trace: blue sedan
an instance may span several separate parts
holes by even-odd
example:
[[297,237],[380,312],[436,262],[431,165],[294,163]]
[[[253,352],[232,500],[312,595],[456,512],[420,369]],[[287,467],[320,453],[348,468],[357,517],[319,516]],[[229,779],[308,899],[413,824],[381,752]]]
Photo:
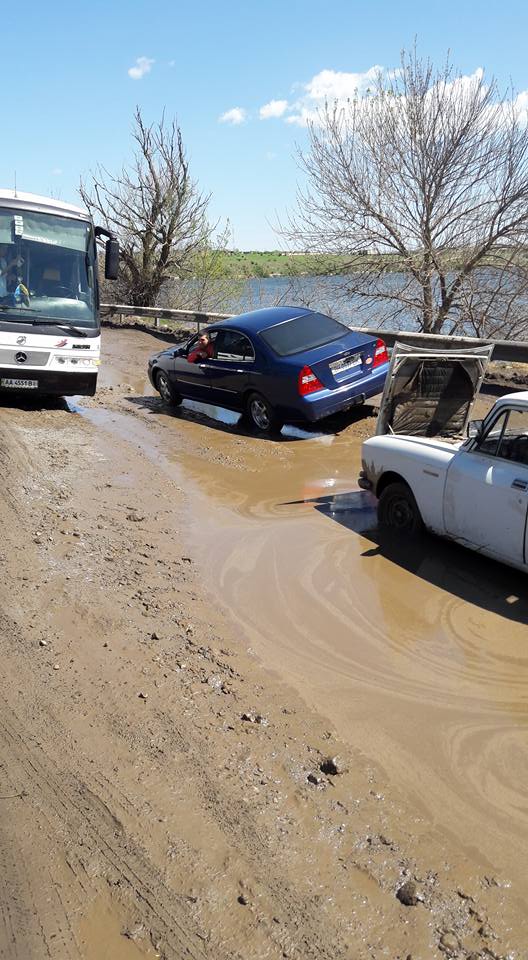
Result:
[[273,307],[253,311],[211,325],[184,345],[171,346],[150,358],[148,370],[150,381],[168,405],[175,406],[187,398],[242,412],[257,432],[279,431],[285,422],[313,422],[361,403],[382,391],[389,363],[386,347],[382,340],[353,332],[339,321],[309,309],[292,307]]

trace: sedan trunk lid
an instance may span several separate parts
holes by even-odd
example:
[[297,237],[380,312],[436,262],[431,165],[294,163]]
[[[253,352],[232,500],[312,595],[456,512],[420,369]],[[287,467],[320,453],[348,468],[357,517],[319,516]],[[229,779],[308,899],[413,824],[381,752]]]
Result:
[[338,340],[303,354],[303,358],[321,383],[328,389],[336,389],[350,382],[359,377],[366,377],[374,368],[375,352],[378,340],[369,336],[362,336],[353,332]]

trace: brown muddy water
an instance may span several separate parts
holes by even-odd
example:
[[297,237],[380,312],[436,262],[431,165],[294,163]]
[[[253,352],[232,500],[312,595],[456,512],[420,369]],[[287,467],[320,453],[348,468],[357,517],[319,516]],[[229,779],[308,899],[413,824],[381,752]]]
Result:
[[[152,393],[140,372],[133,386],[146,399],[130,404],[140,415],[125,428],[125,414],[114,412],[111,428],[128,434],[163,470],[175,474],[189,496],[189,537],[200,558],[207,588],[231,616],[263,665],[294,685],[310,705],[327,716],[346,742],[363,747],[401,788],[420,817],[435,825],[434,830],[449,837],[475,869],[500,876],[498,881],[528,892],[525,858],[528,836],[528,607],[525,576],[432,537],[417,547],[378,543],[373,499],[357,488],[361,440],[373,431],[373,418],[339,424],[340,432],[308,433],[287,428],[278,442],[248,436],[223,424],[236,422],[236,416],[189,404],[181,415],[164,412],[147,398]],[[114,378],[126,376],[115,339],[109,344]],[[109,422],[109,413],[98,408],[87,412],[96,423]],[[143,359],[152,348],[152,340],[135,354]]]

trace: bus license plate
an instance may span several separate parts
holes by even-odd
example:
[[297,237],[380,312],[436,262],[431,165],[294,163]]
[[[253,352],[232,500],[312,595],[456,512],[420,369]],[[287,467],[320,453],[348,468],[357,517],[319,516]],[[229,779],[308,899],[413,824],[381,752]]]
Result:
[[38,389],[38,380],[7,378],[0,378],[0,387],[4,388],[21,389]]

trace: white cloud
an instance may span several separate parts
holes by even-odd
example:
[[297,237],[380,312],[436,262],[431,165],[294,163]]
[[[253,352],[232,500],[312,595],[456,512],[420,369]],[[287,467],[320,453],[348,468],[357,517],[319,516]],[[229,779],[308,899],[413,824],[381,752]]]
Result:
[[238,125],[244,123],[247,118],[247,114],[246,110],[240,107],[234,107],[227,111],[219,117],[219,122],[224,123],[228,123],[232,125]]
[[313,101],[322,102],[326,100],[344,100],[358,96],[365,95],[369,88],[373,86],[379,76],[387,73],[382,66],[376,65],[363,73],[350,73],[325,70],[314,76],[305,87],[308,98]]
[[297,105],[297,112],[285,118],[285,122],[293,125],[306,126],[311,122],[317,120],[319,108],[313,108],[311,109]]
[[259,113],[260,119],[265,119],[282,117],[288,107],[288,100],[272,100],[261,107]]
[[293,106],[294,112],[285,118],[287,123],[305,126],[309,123],[317,120],[319,111],[324,105],[326,101],[344,103],[348,100],[365,97],[374,86],[379,76],[389,80],[397,76],[399,71],[395,70],[388,71],[383,66],[375,65],[362,73],[343,72],[326,69],[319,72],[307,83],[301,86],[303,93]]
[[[507,95],[505,99],[494,98],[483,113],[482,122],[486,120],[490,123],[500,123],[512,107],[518,121],[522,125],[528,125],[528,91],[524,90],[515,95],[511,100]],[[480,66],[470,75],[462,75],[449,82],[440,84],[439,88],[442,94],[455,105],[459,102],[463,102],[465,97],[472,94],[484,78],[484,70]],[[486,84],[482,86],[482,96],[490,90]],[[436,88],[432,87],[428,92],[432,98]]]
[[128,73],[129,77],[135,80],[140,80],[151,71],[152,67],[156,60],[143,56],[136,58],[136,64],[128,69]]
[[514,104],[521,122],[528,124],[528,91],[525,90],[519,93],[515,99]]
[[[296,85],[300,93],[295,102],[291,104],[284,119],[286,123],[305,127],[310,123],[320,123],[320,113],[326,102],[344,107],[349,100],[364,101],[370,90],[374,88],[380,77],[387,85],[401,74],[399,69],[388,70],[380,65],[375,65],[362,73],[351,73],[328,70],[324,70],[315,75],[308,83]],[[455,103],[465,96],[482,80],[484,73],[482,68],[478,67],[472,74],[459,76],[443,84],[443,93]],[[520,122],[528,124],[528,91],[521,91],[512,101]],[[491,110],[497,109],[501,106],[498,100],[495,107]],[[433,95],[434,87],[429,93]]]
[[63,171],[63,169],[59,167],[56,167],[51,170],[51,174],[54,176],[58,176],[62,175]]

